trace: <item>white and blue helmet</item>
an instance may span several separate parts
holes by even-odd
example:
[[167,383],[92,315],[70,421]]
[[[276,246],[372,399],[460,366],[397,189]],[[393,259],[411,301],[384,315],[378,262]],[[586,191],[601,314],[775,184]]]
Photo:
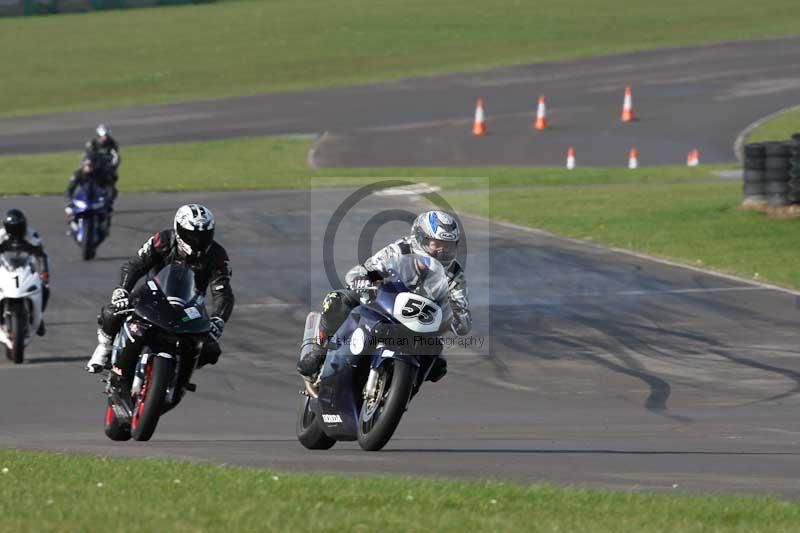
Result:
[[111,133],[109,128],[105,125],[101,124],[97,126],[96,131],[98,137],[102,137],[106,136]]
[[178,247],[183,254],[193,260],[201,259],[209,249],[213,241],[215,226],[215,219],[213,214],[207,207],[197,204],[187,204],[179,208],[174,219],[174,228]]
[[446,269],[457,256],[460,235],[460,229],[457,222],[453,216],[443,211],[429,211],[421,214],[416,218],[412,226],[412,236],[411,243],[416,253],[420,253],[436,258]]

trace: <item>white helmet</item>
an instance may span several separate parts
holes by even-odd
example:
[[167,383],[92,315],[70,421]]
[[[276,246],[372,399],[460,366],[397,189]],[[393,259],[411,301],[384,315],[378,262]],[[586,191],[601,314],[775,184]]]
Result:
[[456,258],[460,236],[460,229],[454,217],[444,211],[429,211],[421,214],[416,218],[412,226],[412,235],[411,244],[415,252],[430,256],[438,260],[446,269],[452,262]]
[[97,125],[96,132],[99,137],[107,136],[106,135],[110,134],[110,129],[106,126],[103,124]]
[[214,237],[215,221],[213,213],[207,207],[197,204],[188,204],[179,208],[174,219],[174,229],[179,250],[189,258],[197,260],[203,257],[210,247]]

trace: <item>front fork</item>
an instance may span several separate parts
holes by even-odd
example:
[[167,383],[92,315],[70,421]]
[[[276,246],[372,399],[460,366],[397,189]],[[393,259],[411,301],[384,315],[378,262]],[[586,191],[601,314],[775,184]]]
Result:
[[181,384],[184,380],[181,379],[181,368],[180,359],[173,355],[165,352],[154,353],[145,351],[139,359],[136,366],[131,387],[131,393],[132,397],[138,396],[141,392],[148,375],[148,366],[153,364],[153,361],[158,357],[169,360],[173,363],[173,377],[166,393],[166,403],[164,412],[175,407],[180,401],[184,392]]
[[[401,360],[417,368],[417,379],[415,379],[415,385],[411,397],[419,390],[419,386],[423,380],[429,368],[423,369],[417,356],[402,354],[396,354],[388,350],[384,350],[373,356],[369,373],[363,391],[363,398],[365,401],[377,399],[376,395],[380,394],[385,387],[378,387],[380,375],[380,368],[388,359]],[[421,370],[423,378],[419,379]]]

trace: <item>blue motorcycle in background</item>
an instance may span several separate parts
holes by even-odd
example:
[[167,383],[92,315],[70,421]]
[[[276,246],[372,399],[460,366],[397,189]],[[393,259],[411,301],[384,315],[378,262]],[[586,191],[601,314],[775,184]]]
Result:
[[[357,440],[362,449],[370,451],[380,450],[387,444],[397,427],[411,399],[419,390],[442,349],[441,339],[452,320],[446,273],[440,263],[427,257],[411,254],[403,257],[395,269],[390,270],[352,312],[336,333],[316,383],[312,385],[306,382],[297,419],[297,438],[308,449],[328,449],[340,440]],[[319,313],[310,313],[307,317],[303,345],[313,342],[319,320]]]
[[65,210],[71,219],[69,224],[70,234],[81,248],[83,259],[88,261],[95,257],[97,248],[107,237],[109,233],[112,209],[110,196],[108,188],[101,185],[94,180],[90,180],[78,186],[73,197]]

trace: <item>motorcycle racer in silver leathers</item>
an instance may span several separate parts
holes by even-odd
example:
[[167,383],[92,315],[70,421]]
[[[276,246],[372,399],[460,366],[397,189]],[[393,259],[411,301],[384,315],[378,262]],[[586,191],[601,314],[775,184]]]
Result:
[[[306,380],[314,381],[325,359],[329,341],[347,317],[352,309],[359,305],[361,292],[373,283],[370,278],[371,273],[384,274],[394,267],[402,256],[412,253],[431,257],[439,261],[445,269],[449,284],[449,297],[453,315],[451,329],[458,336],[467,335],[471,329],[472,321],[469,308],[468,291],[463,268],[456,258],[461,235],[460,229],[454,217],[444,211],[430,211],[420,214],[414,221],[411,234],[388,245],[359,265],[352,268],[345,276],[346,289],[336,290],[327,294],[323,302],[315,348],[298,361],[297,370]],[[447,368],[446,360],[441,354],[428,377],[430,381],[437,381],[446,375]]]

